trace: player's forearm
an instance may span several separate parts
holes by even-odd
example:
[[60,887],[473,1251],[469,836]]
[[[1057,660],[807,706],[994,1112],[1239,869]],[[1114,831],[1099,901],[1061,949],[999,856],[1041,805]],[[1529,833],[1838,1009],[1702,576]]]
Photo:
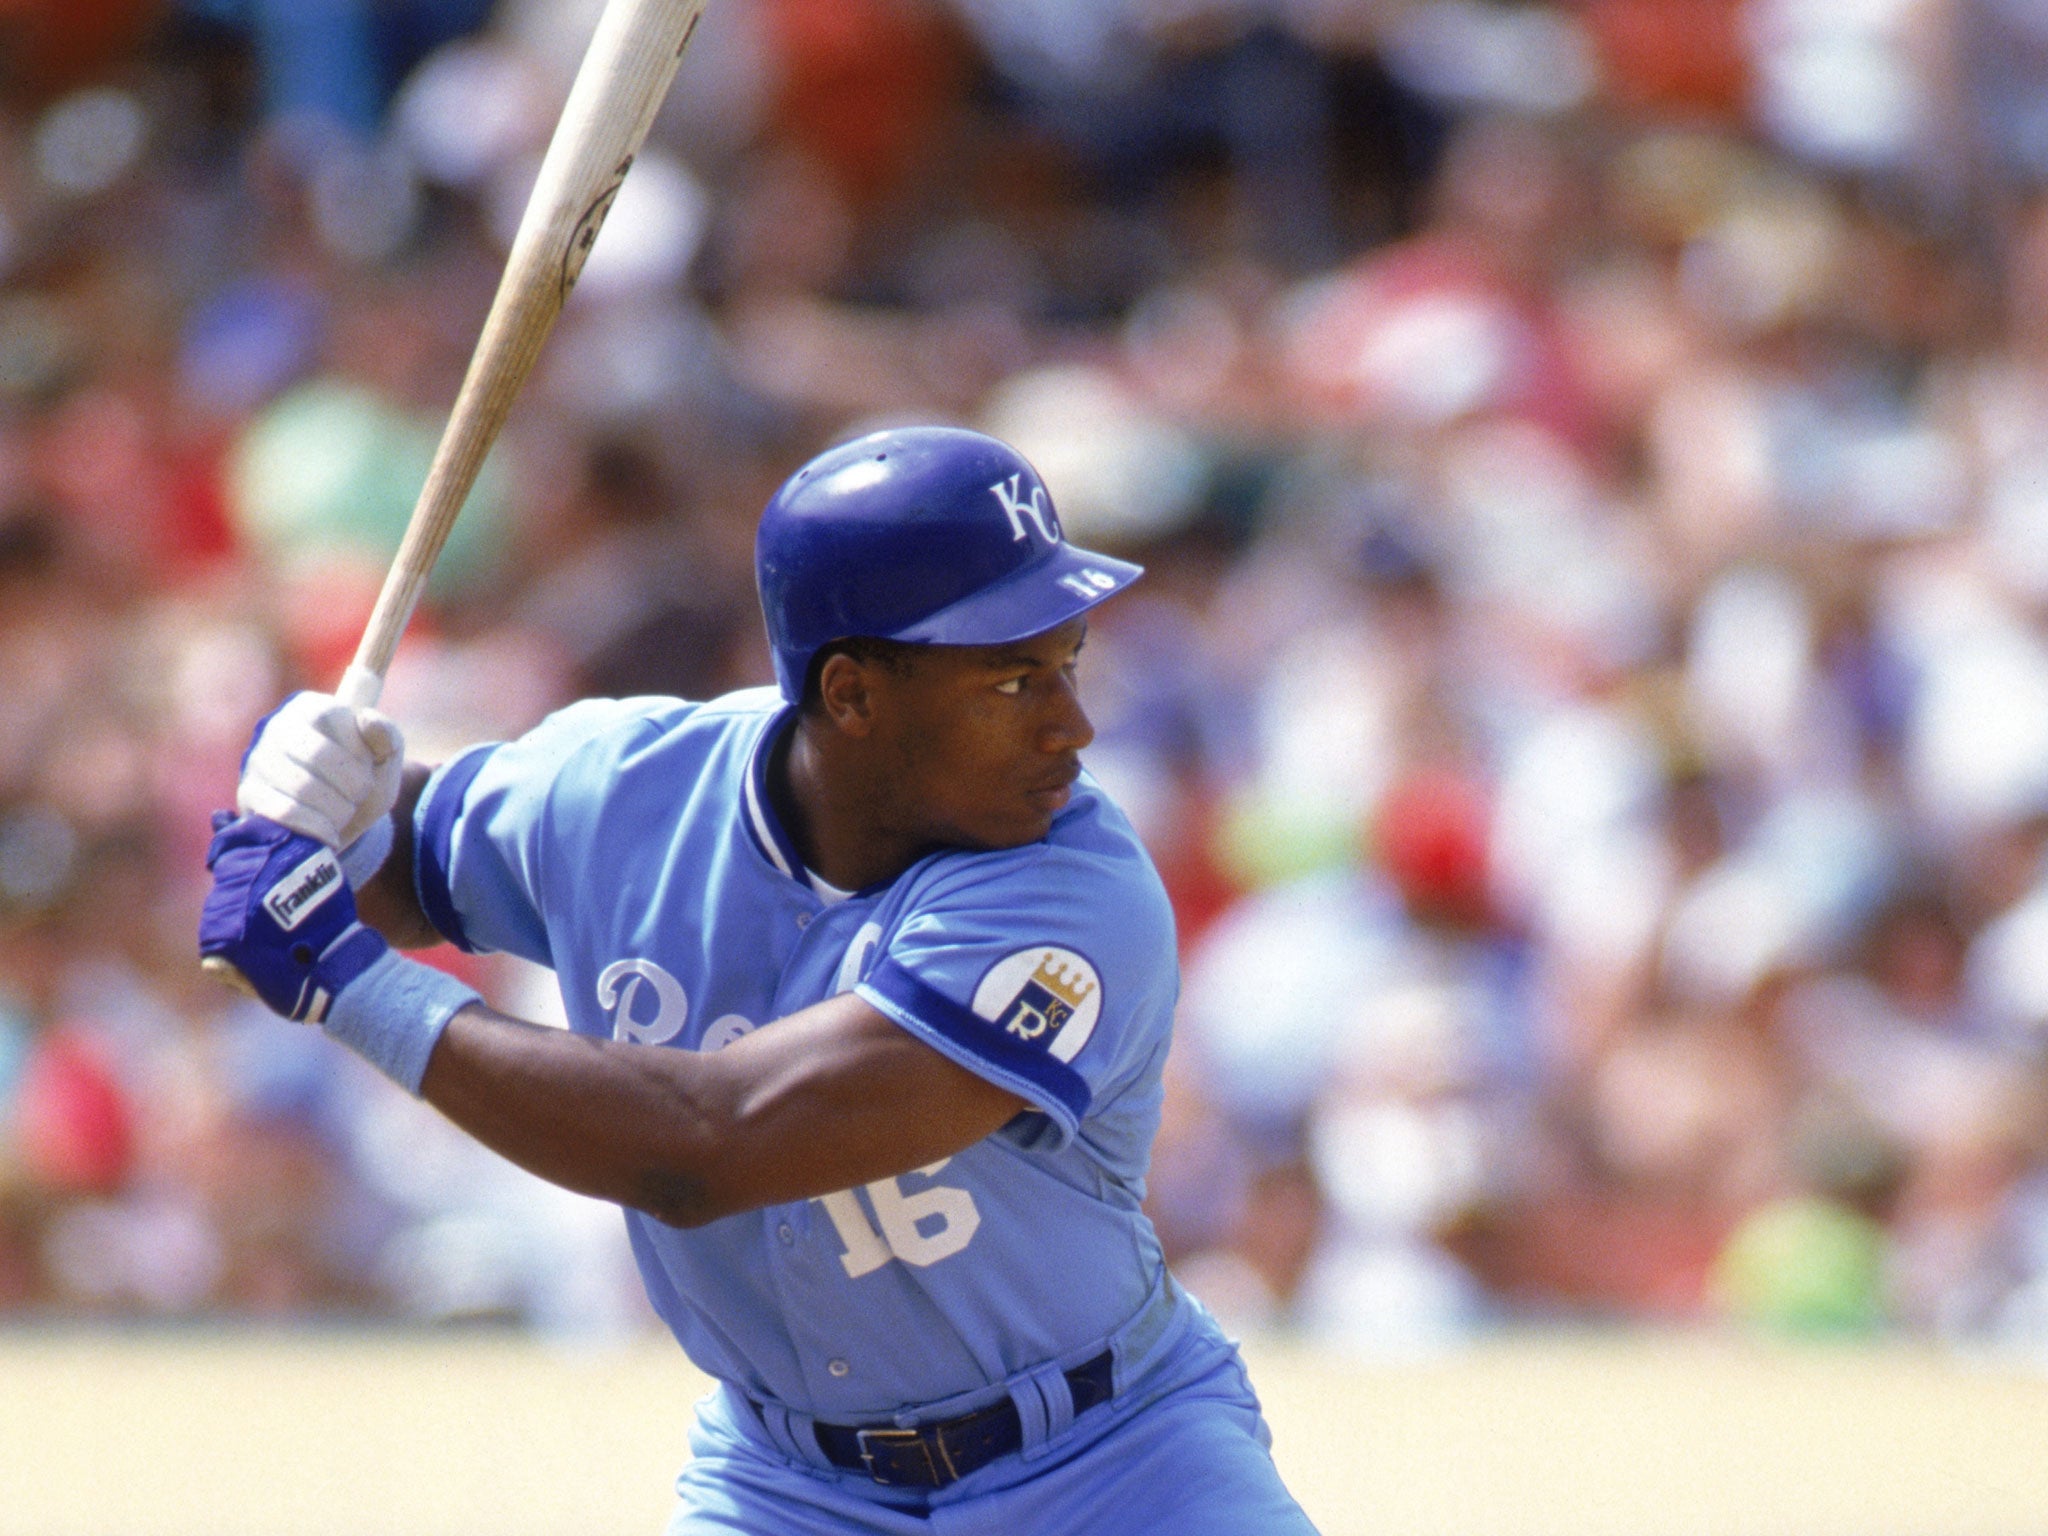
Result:
[[442,1035],[429,1061],[420,1094],[462,1129],[518,1166],[565,1189],[646,1212],[673,1226],[694,1226],[732,1212],[730,1193],[717,1188],[718,1123],[724,1118],[694,1066],[701,1060],[683,1053],[623,1046],[534,1025],[477,1006],[457,1015]]
[[425,765],[409,762],[405,768],[397,801],[391,812],[393,839],[391,850],[375,873],[357,893],[358,914],[366,924],[378,930],[392,945],[404,949],[426,948],[443,941],[419,903],[413,878],[414,810],[432,770]]

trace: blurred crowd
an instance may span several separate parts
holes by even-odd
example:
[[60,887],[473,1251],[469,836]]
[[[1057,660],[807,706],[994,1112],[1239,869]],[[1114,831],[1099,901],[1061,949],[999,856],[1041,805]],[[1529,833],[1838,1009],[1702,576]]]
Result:
[[[1186,985],[1149,1202],[1178,1273],[1230,1321],[1368,1350],[1434,1348],[1506,1319],[1708,1321],[1831,1333],[1904,1332],[2048,1360],[2048,12],[2023,0],[714,0],[671,96],[406,638],[385,698],[419,757],[518,731],[573,697],[658,691],[698,697],[771,678],[750,578],[753,520],[780,478],[824,444],[896,420],[957,420],[1004,436],[1040,465],[1074,539],[1144,561],[1149,579],[1098,615],[1083,672],[1100,735],[1087,760],[1146,835],[1178,910]],[[294,686],[330,687],[354,646],[468,356],[596,6],[581,0],[10,0],[0,15],[0,1316],[504,1318],[568,1333],[647,1326],[615,1214],[515,1174],[323,1040],[221,990],[192,961],[208,810],[228,803],[250,725]],[[513,1012],[559,1014],[546,972],[441,952]]]

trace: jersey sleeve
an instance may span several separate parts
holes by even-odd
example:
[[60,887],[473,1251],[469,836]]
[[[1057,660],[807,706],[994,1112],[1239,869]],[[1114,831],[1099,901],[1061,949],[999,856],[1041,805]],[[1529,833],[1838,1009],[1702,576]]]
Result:
[[1171,909],[1148,860],[1136,847],[1084,850],[1037,843],[1023,850],[944,857],[918,886],[858,993],[904,1028],[957,1063],[1025,1098],[1056,1125],[1060,1145],[1073,1137],[1100,1097],[1158,1051],[1168,1035],[1179,980]]
[[647,700],[590,700],[567,706],[515,741],[484,744],[469,748],[433,772],[415,810],[415,889],[423,911],[442,937],[468,952],[503,951],[552,966],[542,900],[541,868],[549,809],[567,765],[590,743],[647,716]]

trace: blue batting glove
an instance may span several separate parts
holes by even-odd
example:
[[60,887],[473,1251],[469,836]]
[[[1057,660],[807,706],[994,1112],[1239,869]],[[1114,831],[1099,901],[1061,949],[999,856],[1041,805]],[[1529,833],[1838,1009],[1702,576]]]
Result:
[[337,996],[390,950],[382,936],[359,922],[354,898],[335,852],[322,844],[265,818],[219,813],[206,861],[214,882],[200,914],[200,955],[232,964],[266,1006],[289,1019],[323,1023]]

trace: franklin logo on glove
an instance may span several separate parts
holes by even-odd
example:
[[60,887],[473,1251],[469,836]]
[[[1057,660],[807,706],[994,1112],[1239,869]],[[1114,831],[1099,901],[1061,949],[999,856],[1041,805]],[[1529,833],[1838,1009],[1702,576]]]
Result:
[[208,853],[215,884],[201,912],[200,945],[202,956],[216,956],[232,964],[261,999],[279,1014],[298,1020],[322,1023],[335,996],[389,950],[383,938],[359,922],[334,851],[260,817],[227,818],[223,815]]
[[288,873],[264,898],[265,905],[282,930],[295,931],[329,897],[341,888],[342,867],[334,853],[322,847],[316,854]]

